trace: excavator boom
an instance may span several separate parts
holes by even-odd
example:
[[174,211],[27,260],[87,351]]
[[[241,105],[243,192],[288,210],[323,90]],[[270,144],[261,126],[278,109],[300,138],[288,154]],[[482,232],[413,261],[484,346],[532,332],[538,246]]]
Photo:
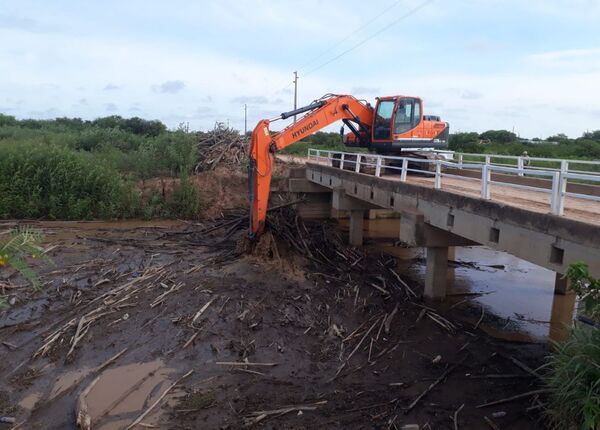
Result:
[[277,133],[270,133],[270,120],[260,120],[253,132],[250,151],[249,169],[250,223],[250,237],[256,237],[264,230],[271,181],[274,153],[341,119],[351,132],[344,136],[344,143],[348,146],[362,147],[380,154],[408,154],[421,158],[430,158],[432,152],[428,149],[439,149],[447,147],[449,132],[449,125],[436,116],[424,114],[422,98],[410,96],[392,96],[378,97],[374,108],[350,95],[327,95],[307,106],[282,114],[274,120],[285,119],[302,113],[306,113],[302,118]]
[[277,133],[272,134],[269,128],[271,120],[260,120],[252,133],[248,174],[249,178],[250,222],[250,237],[254,238],[261,234],[264,229],[267,210],[274,157],[274,153],[339,120],[355,125],[356,132],[370,133],[370,128],[373,121],[373,110],[371,106],[349,95],[330,95],[322,98],[305,107],[281,114],[277,119],[285,119],[301,113],[308,112],[300,119]]

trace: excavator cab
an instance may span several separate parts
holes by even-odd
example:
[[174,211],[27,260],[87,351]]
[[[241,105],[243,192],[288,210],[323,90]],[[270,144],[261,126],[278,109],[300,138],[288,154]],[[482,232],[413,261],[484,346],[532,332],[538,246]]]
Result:
[[433,118],[429,116],[423,116],[423,102],[421,98],[404,96],[378,97],[373,120],[370,148],[380,153],[394,153],[409,149],[432,148],[444,148],[447,144],[449,128],[446,122],[439,121],[439,118]]

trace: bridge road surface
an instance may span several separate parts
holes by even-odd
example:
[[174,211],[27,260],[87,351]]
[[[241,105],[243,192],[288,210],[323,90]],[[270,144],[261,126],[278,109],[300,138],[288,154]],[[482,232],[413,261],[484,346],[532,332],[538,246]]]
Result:
[[[551,194],[548,192],[528,190],[495,182],[490,184],[491,200],[504,204],[539,213],[550,213],[550,202]],[[596,201],[566,196],[564,207],[564,217],[600,227],[600,201]],[[443,177],[441,181],[442,186],[441,190],[452,193],[477,198],[481,197],[481,181],[475,178]],[[302,164],[311,163],[325,165],[330,165],[328,161],[315,161],[303,156],[292,156],[278,153],[276,158],[284,162]],[[408,173],[407,183],[434,188],[434,177],[421,174]],[[379,178],[392,181],[400,181],[400,174],[386,174]]]
[[[538,192],[514,187],[495,182],[490,184],[491,200],[500,203],[539,213],[549,213],[551,193],[547,192]],[[564,217],[593,225],[600,226],[600,202],[591,200],[567,196],[564,205]],[[481,181],[476,179],[467,179],[443,177],[441,191],[464,195],[471,197],[480,198],[481,194]],[[434,188],[434,177],[408,174],[406,183]],[[400,181],[400,175],[383,175],[382,179]]]

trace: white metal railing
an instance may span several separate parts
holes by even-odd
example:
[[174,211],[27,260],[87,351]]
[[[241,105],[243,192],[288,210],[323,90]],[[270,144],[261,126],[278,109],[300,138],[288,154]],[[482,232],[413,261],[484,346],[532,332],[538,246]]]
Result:
[[[458,162],[462,162],[465,158],[470,158],[469,162],[479,164],[490,164],[511,167],[516,165],[519,170],[518,175],[523,176],[525,168],[539,170],[551,170],[567,172],[590,174],[600,174],[600,161],[588,160],[559,159],[538,157],[488,154],[459,153],[455,151],[454,157]],[[502,160],[503,162],[496,161],[492,163],[492,160]],[[586,169],[595,169],[593,170],[584,170]],[[513,161],[513,163],[507,162],[508,161]],[[446,153],[449,151],[442,151]],[[577,166],[577,168],[572,167]]]
[[[499,156],[516,158],[518,163],[516,167],[502,163],[494,163],[493,159],[499,157],[494,155],[470,154],[485,157],[483,162],[471,161],[465,162],[463,155],[468,154],[453,153],[451,159],[430,159],[395,156],[385,156],[366,153],[353,153],[338,151],[319,150],[310,148],[307,155],[310,160],[347,170],[351,169],[358,173],[367,173],[364,168],[371,168],[374,176],[380,177],[384,169],[399,172],[401,182],[405,182],[409,172],[417,172],[422,175],[434,176],[434,188],[442,189],[442,177],[452,177],[481,183],[480,194],[482,199],[491,200],[491,185],[496,184],[549,194],[550,213],[562,216],[564,212],[565,197],[571,197],[596,201],[600,201],[600,195],[571,192],[567,191],[567,183],[569,179],[600,185],[600,172],[584,172],[569,169],[569,162],[577,163],[581,160],[563,160],[536,158],[536,160],[544,160],[560,162],[560,167],[556,169],[549,168],[545,169],[528,166],[524,161],[527,157]],[[521,176],[529,176],[547,178],[551,181],[551,188],[540,187],[503,181],[492,181],[492,172],[504,173]],[[444,168],[475,171],[480,170],[481,174],[478,178],[449,173]],[[415,168],[411,165],[428,164],[434,166],[433,170]],[[582,161],[583,164],[594,164],[600,166],[600,162]],[[448,158],[448,151],[444,151],[444,157]]]

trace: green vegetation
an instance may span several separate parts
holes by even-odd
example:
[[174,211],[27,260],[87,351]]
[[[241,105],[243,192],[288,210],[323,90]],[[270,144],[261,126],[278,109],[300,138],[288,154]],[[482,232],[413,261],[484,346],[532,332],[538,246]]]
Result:
[[338,151],[347,151],[348,149],[343,143],[339,133],[325,132],[319,131],[284,149],[279,153],[306,156],[309,148]]
[[69,219],[114,218],[130,216],[134,210],[136,201],[131,188],[110,165],[99,163],[92,156],[55,145],[43,145],[27,143],[2,143],[0,147],[0,217],[5,218],[30,218]]
[[[552,427],[556,429],[575,429],[596,430],[600,428],[600,329],[577,324],[572,330],[569,339],[561,343],[555,343],[555,351],[549,358],[545,380],[546,384],[550,391],[547,412]],[[590,276],[586,265],[582,263],[575,263],[569,268],[568,275],[573,289],[577,294],[585,315],[598,321],[600,317],[600,280],[595,279]]]
[[[196,146],[200,133],[192,133],[182,128],[169,132],[160,121],[148,121],[138,118],[126,119],[114,116],[88,121],[77,119],[59,118],[55,120],[18,120],[13,117],[0,114],[0,218],[92,219],[96,218],[109,219],[141,216],[147,218],[163,216],[189,218],[196,216],[201,202],[200,194],[187,178],[197,161]],[[156,177],[183,178],[166,201],[164,196],[153,195],[144,200],[135,184]]]
[[550,356],[547,369],[546,384],[550,390],[547,413],[552,427],[558,430],[567,429],[574,429],[597,430],[600,425],[600,330],[584,327],[577,325],[572,330],[569,339],[555,345],[555,352]]
[[[41,284],[37,275],[26,262],[26,258],[40,258],[47,259],[40,244],[43,238],[40,233],[28,227],[21,227],[0,235],[0,269],[9,265],[30,281],[34,289],[41,289]],[[5,297],[0,295],[0,308],[8,306]]]
[[359,152],[366,152],[366,148],[351,148],[345,146],[339,133],[329,132],[323,132],[319,131],[288,147],[283,149],[280,153],[285,154],[289,154],[305,156],[308,154],[308,149],[310,148],[334,151]]
[[571,264],[567,272],[567,276],[570,281],[570,287],[578,296],[582,312],[590,318],[595,320],[600,321],[600,280],[594,278],[590,276],[588,266],[580,262]]
[[480,134],[472,132],[451,134],[449,144],[450,149],[465,153],[479,153],[520,156],[526,151],[530,157],[556,158],[563,159],[585,159],[596,160],[600,159],[600,130],[586,133],[580,138],[570,139],[562,134],[550,137],[546,140],[534,139],[527,141],[518,140],[515,134],[505,130],[490,130]]

